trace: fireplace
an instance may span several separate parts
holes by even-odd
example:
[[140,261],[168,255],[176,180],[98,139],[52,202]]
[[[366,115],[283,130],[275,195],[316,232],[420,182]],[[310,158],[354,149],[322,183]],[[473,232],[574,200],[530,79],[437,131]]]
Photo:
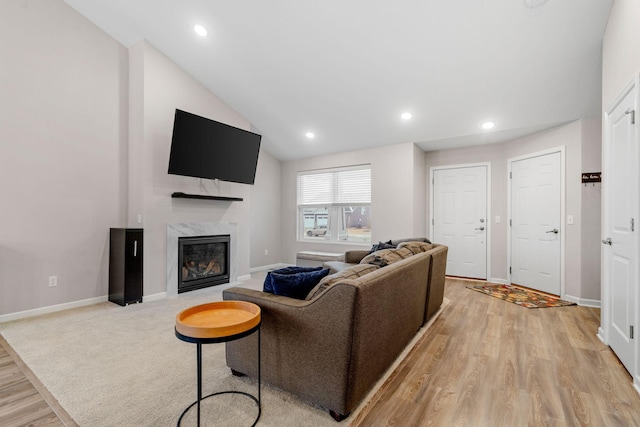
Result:
[[178,237],[178,293],[204,288],[230,282],[230,235],[217,235],[213,236],[200,236]]

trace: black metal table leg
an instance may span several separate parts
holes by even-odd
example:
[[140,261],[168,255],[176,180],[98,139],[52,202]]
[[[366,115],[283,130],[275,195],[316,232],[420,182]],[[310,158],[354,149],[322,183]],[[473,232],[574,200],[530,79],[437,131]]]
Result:
[[261,331],[262,330],[258,329],[258,403],[258,415],[252,427],[254,427],[257,423],[260,418],[261,414]]
[[[200,426],[201,414],[201,401],[213,396],[224,394],[239,394],[247,396],[257,404],[258,408],[258,414],[252,425],[254,427],[258,422],[261,416],[261,333],[260,324],[249,330],[229,337],[211,338],[196,338],[183,335],[176,331],[176,336],[180,339],[184,341],[197,344],[197,349],[197,400],[190,405],[183,411],[178,420],[177,425],[179,427],[183,418],[192,406],[197,406],[197,425]],[[222,343],[242,338],[256,332],[258,333],[258,397],[242,391],[226,391],[216,392],[203,397],[202,392],[202,344],[215,343]]]
[[202,345],[199,341],[197,344],[197,384],[198,388],[197,393],[197,426],[200,427],[201,408],[202,392]]

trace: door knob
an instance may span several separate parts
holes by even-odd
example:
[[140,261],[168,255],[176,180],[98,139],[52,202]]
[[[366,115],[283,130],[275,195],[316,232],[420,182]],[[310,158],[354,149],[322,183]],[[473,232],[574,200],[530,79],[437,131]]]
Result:
[[559,230],[558,229],[554,229],[546,232],[547,233],[551,233],[558,234],[559,232]]
[[486,228],[483,226],[482,226],[478,228],[475,228],[475,230],[479,230],[482,231]]
[[609,237],[604,240],[602,240],[602,243],[608,245],[612,245],[612,241],[610,237]]

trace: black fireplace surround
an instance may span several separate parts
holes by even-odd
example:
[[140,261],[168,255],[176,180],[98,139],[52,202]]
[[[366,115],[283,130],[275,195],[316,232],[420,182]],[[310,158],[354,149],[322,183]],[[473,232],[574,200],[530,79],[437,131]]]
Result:
[[178,293],[209,287],[229,282],[230,278],[230,235],[217,235],[215,236],[201,236],[179,237],[178,242]]

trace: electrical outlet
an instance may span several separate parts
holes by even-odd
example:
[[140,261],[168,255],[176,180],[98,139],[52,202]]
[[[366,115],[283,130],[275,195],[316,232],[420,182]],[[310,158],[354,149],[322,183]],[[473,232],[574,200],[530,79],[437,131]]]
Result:
[[569,225],[573,225],[574,223],[574,216],[572,215],[568,215],[567,218],[567,224]]
[[264,254],[266,257],[268,254],[268,249],[265,249]]
[[499,216],[495,216],[495,223],[500,223],[501,221],[501,217]]
[[49,284],[49,287],[53,287],[57,286],[57,276],[49,276],[48,280]]

